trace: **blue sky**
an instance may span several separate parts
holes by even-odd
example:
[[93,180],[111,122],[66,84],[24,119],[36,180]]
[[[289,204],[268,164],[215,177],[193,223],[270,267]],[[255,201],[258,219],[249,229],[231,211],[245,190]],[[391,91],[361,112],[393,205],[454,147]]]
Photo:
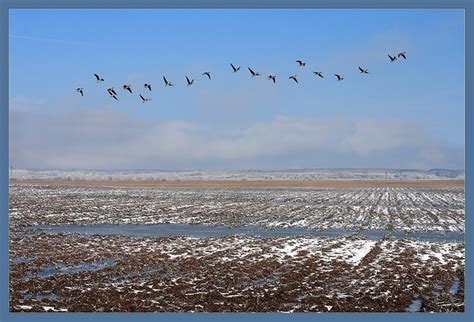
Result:
[[[10,10],[10,162],[17,167],[36,168],[126,168],[183,169],[371,167],[394,168],[464,168],[464,15],[462,10],[138,10],[21,10]],[[408,59],[390,63],[386,55],[406,51]],[[115,86],[120,101],[116,102],[106,94],[108,86]],[[247,66],[262,73],[261,78],[251,78]],[[153,100],[142,105],[137,93],[145,94]],[[176,85],[172,88],[164,88],[163,74]],[[124,92],[121,87],[125,82],[132,85],[133,95]],[[98,73],[106,80],[102,85],[96,83],[92,73]],[[196,79],[192,87],[185,86],[185,74]],[[277,85],[265,79],[268,74],[277,74]],[[359,75],[358,65],[369,69],[370,75]],[[321,70],[326,78],[320,79],[311,74],[313,70]],[[242,67],[238,73],[232,74],[229,63]],[[298,74],[299,85],[287,79],[292,74]],[[153,89],[151,93],[143,88],[144,82],[151,82]],[[297,58],[307,62],[306,68],[297,67]],[[85,98],[73,90],[77,87],[84,87]],[[209,81],[201,73],[210,70],[213,79]],[[344,75],[344,81],[336,82],[334,73]]]

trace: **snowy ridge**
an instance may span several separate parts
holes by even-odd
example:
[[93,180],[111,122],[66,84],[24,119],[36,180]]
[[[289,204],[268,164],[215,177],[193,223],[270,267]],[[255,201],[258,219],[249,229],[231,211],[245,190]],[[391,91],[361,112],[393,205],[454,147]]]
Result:
[[420,170],[376,169],[311,169],[289,170],[243,170],[221,171],[169,171],[147,170],[124,170],[116,171],[94,170],[37,170],[13,169],[11,172],[11,179],[16,180],[38,179],[55,180],[159,180],[167,181],[204,180],[307,180],[437,180],[441,179],[446,180],[463,180],[465,176],[464,170],[452,170],[442,169]]

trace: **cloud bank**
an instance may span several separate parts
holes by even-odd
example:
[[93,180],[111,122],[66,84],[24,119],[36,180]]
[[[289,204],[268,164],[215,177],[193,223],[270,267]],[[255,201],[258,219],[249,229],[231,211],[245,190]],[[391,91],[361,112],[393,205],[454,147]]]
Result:
[[322,119],[302,119],[280,116],[266,121],[233,128],[200,123],[174,121],[170,122],[145,121],[132,118],[125,114],[108,109],[51,115],[42,114],[37,111],[10,109],[10,163],[17,168],[81,169],[161,169],[166,170],[189,169],[250,169],[321,168],[368,168],[372,167],[387,168],[416,168],[420,169],[439,168],[464,169],[464,147],[451,145],[433,137],[418,123],[395,120],[351,120],[342,118]]

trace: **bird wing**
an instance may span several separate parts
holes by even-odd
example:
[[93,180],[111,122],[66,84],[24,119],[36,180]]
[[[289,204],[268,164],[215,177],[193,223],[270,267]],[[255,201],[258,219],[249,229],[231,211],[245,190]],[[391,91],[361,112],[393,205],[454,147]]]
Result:
[[236,71],[237,70],[235,66],[231,63],[232,64],[230,64],[233,70]]
[[96,80],[100,80],[100,77],[96,74],[93,75],[98,79]]
[[364,72],[364,70],[360,67],[358,67],[361,72]]
[[140,94],[139,93],[140,98],[144,101],[145,101],[145,98]]
[[296,62],[301,65],[302,63],[302,61],[301,60],[297,60]]
[[163,79],[166,84],[168,83],[168,82],[164,76],[163,75]]
[[250,68],[248,68],[252,75],[255,75],[255,72]]

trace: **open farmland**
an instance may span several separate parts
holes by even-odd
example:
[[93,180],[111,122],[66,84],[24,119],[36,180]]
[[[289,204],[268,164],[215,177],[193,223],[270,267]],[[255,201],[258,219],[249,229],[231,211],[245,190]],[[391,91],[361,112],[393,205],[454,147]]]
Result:
[[464,231],[464,188],[341,188],[298,188],[288,189],[280,188],[258,189],[164,189],[83,187],[19,185],[12,185],[10,191],[10,205],[11,223],[15,226],[46,225],[136,224],[154,224],[173,223],[203,225],[222,225],[230,227],[252,225],[271,228],[301,227],[321,230],[340,229],[355,230],[432,231]]
[[[464,311],[464,245],[463,241],[465,196],[462,185],[394,186],[290,187],[257,188],[245,186],[236,188],[182,187],[124,187],[115,182],[114,186],[79,184],[27,184],[23,183],[10,184],[10,310],[30,312],[58,311],[79,312],[276,312],[431,312]],[[140,226],[151,227],[148,236],[100,233],[100,227]],[[275,231],[275,236],[234,235],[232,228],[250,226]],[[169,237],[153,233],[162,224],[179,224],[190,229]],[[208,227],[211,236],[198,238],[192,234],[193,227]],[[212,237],[213,226],[229,228],[229,235]],[[84,234],[75,233],[73,228],[94,226],[94,233]],[[302,234],[288,237],[284,233],[299,228]],[[391,233],[405,232],[404,238],[394,238]],[[448,237],[443,240],[429,237],[446,233]],[[457,234],[458,238],[449,241],[449,233]],[[321,236],[308,236],[313,231],[322,232]],[[325,231],[334,234],[326,237]]]

